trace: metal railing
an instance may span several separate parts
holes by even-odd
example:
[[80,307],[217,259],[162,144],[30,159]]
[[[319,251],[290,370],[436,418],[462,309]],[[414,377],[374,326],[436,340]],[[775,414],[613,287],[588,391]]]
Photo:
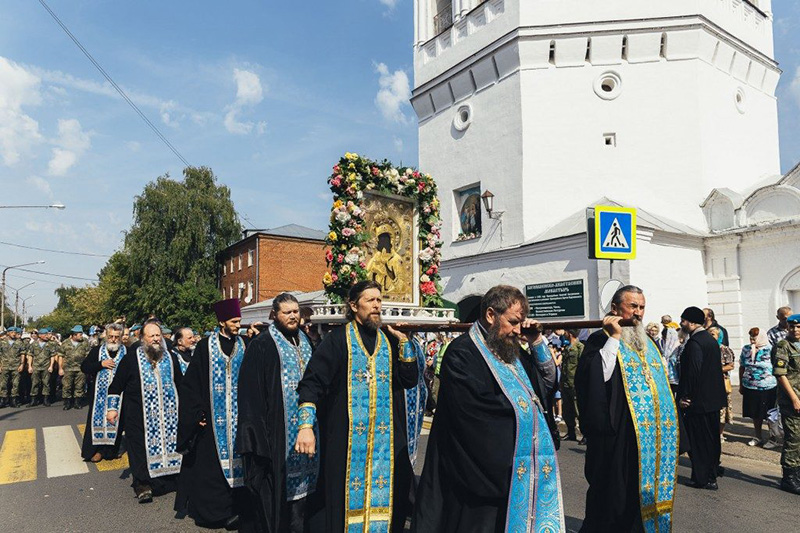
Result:
[[434,18],[434,33],[437,35],[441,33],[449,28],[453,25],[453,19],[452,4],[445,8],[440,11]]

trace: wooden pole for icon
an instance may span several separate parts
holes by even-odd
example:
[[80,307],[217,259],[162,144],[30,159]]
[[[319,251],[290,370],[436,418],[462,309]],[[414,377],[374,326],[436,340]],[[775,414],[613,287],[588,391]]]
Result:
[[[431,324],[400,324],[391,326],[401,332],[465,332],[473,325],[469,323]],[[543,322],[539,322],[540,330],[567,329],[594,329],[602,327],[602,320],[584,320],[582,321],[565,321]],[[629,319],[620,321],[620,326],[627,327],[635,326],[633,320]],[[522,332],[533,331],[532,329],[524,328]]]

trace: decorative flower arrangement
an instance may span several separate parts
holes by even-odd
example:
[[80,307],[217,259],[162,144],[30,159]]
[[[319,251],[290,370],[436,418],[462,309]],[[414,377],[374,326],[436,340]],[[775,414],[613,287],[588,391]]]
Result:
[[477,239],[481,237],[481,233],[475,232],[470,233],[466,233],[460,232],[454,242],[459,242],[468,240]]
[[329,300],[336,303],[345,302],[351,285],[368,278],[365,259],[365,243],[371,238],[364,223],[362,204],[364,191],[401,195],[414,201],[418,212],[420,248],[418,256],[421,274],[418,281],[422,305],[428,307],[442,307],[442,302],[439,270],[441,241],[441,224],[436,185],[431,176],[408,167],[395,167],[388,161],[376,162],[349,152],[338,162],[328,180],[334,199],[330,220],[330,230],[325,241],[330,247],[326,252],[326,260],[331,272],[324,273],[323,282]]

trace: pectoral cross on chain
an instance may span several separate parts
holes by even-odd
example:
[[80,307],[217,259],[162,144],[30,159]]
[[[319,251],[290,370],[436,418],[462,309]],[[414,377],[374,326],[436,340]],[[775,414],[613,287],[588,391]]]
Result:
[[361,382],[365,381],[368,383],[370,383],[372,376],[369,370],[370,369],[365,369],[362,371],[357,373],[357,379]]

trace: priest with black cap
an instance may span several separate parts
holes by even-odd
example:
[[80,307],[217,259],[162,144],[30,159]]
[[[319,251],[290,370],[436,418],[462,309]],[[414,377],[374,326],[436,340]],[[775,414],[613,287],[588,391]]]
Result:
[[723,377],[719,344],[704,328],[705,317],[703,311],[697,307],[688,307],[681,315],[681,330],[689,336],[681,355],[681,372],[677,397],[684,414],[684,424],[690,447],[689,455],[692,463],[692,487],[717,490],[718,486],[716,480],[720,463],[721,449],[719,426],[719,410],[727,405],[727,395]]
[[238,335],[241,319],[239,299],[227,299],[213,305],[219,325],[213,333],[198,344],[180,387],[179,421],[177,439],[177,449],[183,456],[175,504],[175,511],[187,513],[199,525],[245,530],[254,523],[247,518],[253,513],[250,494],[244,486],[242,458],[236,451],[238,378],[245,351],[245,338]]

